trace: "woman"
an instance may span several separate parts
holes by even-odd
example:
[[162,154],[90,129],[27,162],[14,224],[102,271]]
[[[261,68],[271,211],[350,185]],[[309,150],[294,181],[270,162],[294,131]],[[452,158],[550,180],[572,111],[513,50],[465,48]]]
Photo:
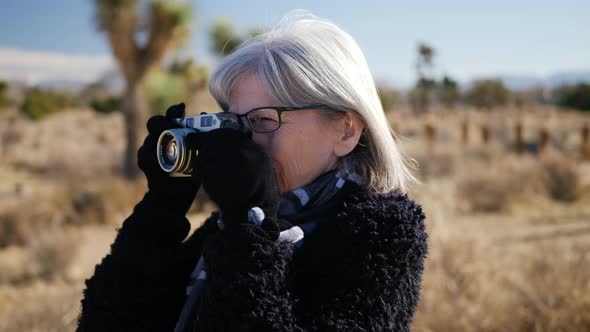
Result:
[[[393,139],[364,56],[352,37],[333,24],[309,15],[290,15],[276,28],[245,43],[222,63],[210,79],[210,91],[224,111],[235,113],[252,132],[251,137],[232,129],[221,129],[193,135],[192,139],[199,149],[193,178],[172,178],[161,171],[155,159],[155,142],[162,131],[175,126],[170,119],[184,116],[184,104],[171,107],[165,116],[155,116],[148,121],[149,134],[138,153],[139,165],[147,177],[149,190],[120,229],[111,251],[96,268],[94,276],[86,282],[78,331],[385,331],[408,331],[416,309],[427,248],[427,239],[421,207],[404,194],[412,177]],[[185,215],[201,186],[220,209],[185,241],[190,227]],[[202,255],[206,269],[194,268]]]

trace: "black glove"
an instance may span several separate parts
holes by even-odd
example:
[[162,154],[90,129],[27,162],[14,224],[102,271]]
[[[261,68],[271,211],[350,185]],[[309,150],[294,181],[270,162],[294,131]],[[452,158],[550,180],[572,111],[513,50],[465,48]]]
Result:
[[248,222],[248,210],[253,207],[258,207],[262,209],[267,219],[276,217],[279,200],[279,192],[271,159],[267,152],[246,134],[235,129],[223,128],[208,132],[189,135],[193,137],[198,150],[195,166],[196,170],[196,175],[201,181],[203,187],[208,194],[211,200],[215,202],[221,211],[225,227]]
[[195,177],[171,177],[168,173],[161,169],[157,160],[156,149],[157,142],[161,133],[166,130],[180,127],[171,120],[177,118],[184,118],[185,114],[185,107],[184,103],[171,106],[167,110],[165,116],[157,115],[150,118],[147,123],[148,134],[144,141],[143,145],[139,148],[137,156],[139,168],[145,173],[147,180],[149,190],[144,199],[151,204],[163,206],[171,212],[177,214],[184,216],[188,211],[194,199],[199,188],[199,180]]

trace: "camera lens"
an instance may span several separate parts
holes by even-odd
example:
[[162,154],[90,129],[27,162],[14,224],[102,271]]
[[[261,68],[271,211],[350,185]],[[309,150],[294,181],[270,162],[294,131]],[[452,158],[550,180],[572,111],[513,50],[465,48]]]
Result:
[[157,145],[157,157],[160,167],[165,171],[169,173],[178,173],[189,174],[192,172],[191,157],[191,152],[190,148],[186,146],[185,139],[186,135],[196,131],[195,129],[187,128],[180,128],[178,129],[172,129],[164,131],[160,136]]
[[177,158],[178,154],[178,150],[176,142],[173,138],[167,144],[165,148],[165,152],[164,156],[166,160],[166,163],[170,164],[174,164]]

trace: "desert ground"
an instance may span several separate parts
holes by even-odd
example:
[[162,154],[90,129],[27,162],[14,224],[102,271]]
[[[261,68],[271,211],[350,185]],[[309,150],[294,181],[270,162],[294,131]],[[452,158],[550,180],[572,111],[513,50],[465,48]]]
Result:
[[[388,116],[402,150],[409,158],[419,182],[412,187],[409,195],[424,207],[431,250],[426,263],[421,300],[413,326],[413,331],[590,331],[590,160],[585,159],[581,129],[590,123],[590,114],[544,107],[531,107],[522,109],[475,110],[471,109],[444,110],[422,115],[414,115],[407,112],[389,112]],[[124,146],[123,119],[120,113],[98,114],[88,109],[73,109],[52,115],[38,122],[32,122],[20,116],[16,110],[0,111],[0,324],[0,331],[74,331],[79,310],[84,280],[92,275],[94,267],[107,252],[119,226],[145,191],[145,181],[128,182],[118,177]],[[194,229],[214,207],[200,196],[191,211],[189,217]],[[515,125],[522,124],[522,152],[515,145]],[[540,143],[539,137],[543,129],[550,134],[545,143]]]

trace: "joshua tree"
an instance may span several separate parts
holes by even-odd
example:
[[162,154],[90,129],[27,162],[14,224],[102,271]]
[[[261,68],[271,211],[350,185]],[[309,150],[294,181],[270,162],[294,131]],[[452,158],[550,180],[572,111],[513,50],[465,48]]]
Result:
[[118,63],[123,76],[126,82],[126,89],[123,106],[123,110],[126,126],[126,133],[127,145],[125,153],[123,173],[128,178],[136,178],[139,174],[139,170],[136,165],[136,152],[144,135],[145,123],[148,112],[148,104],[142,89],[142,84],[150,68],[158,66],[168,51],[180,46],[185,42],[190,33],[189,24],[191,17],[191,6],[183,1],[169,0],[151,1],[147,2],[136,0],[95,0],[96,18],[98,29],[106,34],[114,56]]
[[433,62],[433,58],[435,54],[435,50],[430,46],[424,43],[419,43],[417,48],[418,54],[418,58],[416,66],[417,72],[420,79],[432,79],[433,73],[432,73],[434,65]]
[[219,18],[209,30],[210,39],[213,41],[212,50],[222,56],[226,56],[233,52],[242,42],[242,40],[236,31],[232,23],[228,20],[224,18]]
[[6,97],[6,93],[7,95],[9,89],[9,85],[7,82],[0,80],[0,107],[6,106],[10,104],[8,98]]
[[247,37],[242,38],[236,30],[231,21],[225,18],[218,18],[209,31],[210,39],[213,41],[212,50],[213,51],[221,56],[226,56],[232,53],[236,49],[248,38],[254,37],[265,32],[265,29],[261,27],[257,27],[250,30]]
[[418,56],[416,64],[416,69],[418,80],[414,88],[411,92],[410,96],[414,110],[417,112],[427,112],[430,105],[432,97],[432,91],[436,84],[434,77],[434,65],[433,60],[435,53],[434,48],[424,43],[419,43],[417,47]]

